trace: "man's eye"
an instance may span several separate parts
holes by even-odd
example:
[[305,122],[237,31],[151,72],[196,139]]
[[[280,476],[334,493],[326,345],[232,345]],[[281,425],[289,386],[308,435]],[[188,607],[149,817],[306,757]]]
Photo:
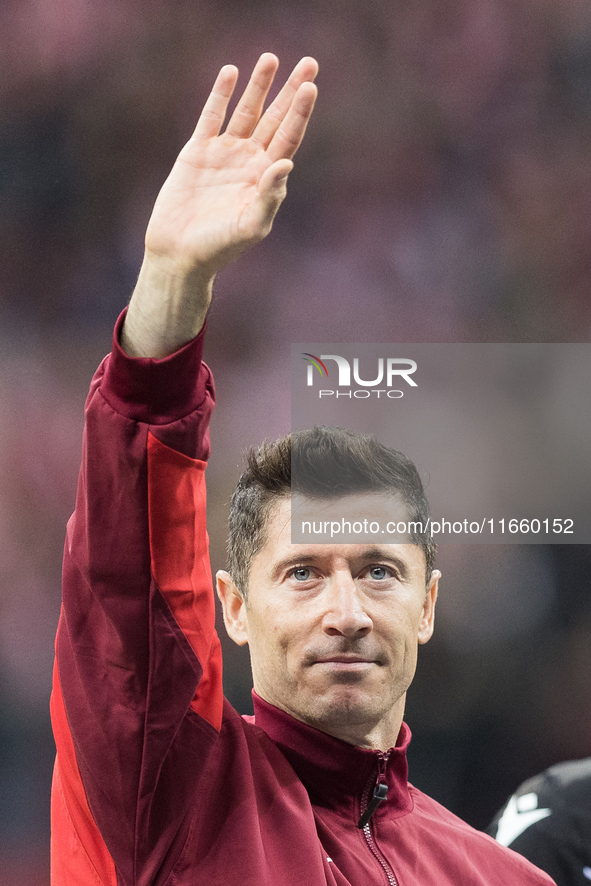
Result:
[[373,566],[369,568],[369,574],[371,579],[378,580],[382,580],[389,577],[390,573],[386,567],[382,566]]
[[293,570],[293,577],[298,581],[304,582],[309,580],[311,576],[311,570],[307,567],[300,567]]

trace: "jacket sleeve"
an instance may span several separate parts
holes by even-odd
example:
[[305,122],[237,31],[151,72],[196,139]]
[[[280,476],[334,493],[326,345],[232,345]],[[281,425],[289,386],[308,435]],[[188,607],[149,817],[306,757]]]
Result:
[[117,344],[123,314],[116,327],[112,354],[102,362],[92,382],[87,402],[82,461],[75,512],[68,525],[64,559],[62,608],[56,643],[56,662],[51,707],[57,754],[52,795],[52,882],[116,886],[164,883],[187,835],[189,803],[194,802],[208,754],[220,731],[222,704],[221,653],[214,627],[215,611],[205,525],[205,463],[210,451],[208,423],[215,399],[210,370],[201,361],[203,334],[165,360],[130,359]]

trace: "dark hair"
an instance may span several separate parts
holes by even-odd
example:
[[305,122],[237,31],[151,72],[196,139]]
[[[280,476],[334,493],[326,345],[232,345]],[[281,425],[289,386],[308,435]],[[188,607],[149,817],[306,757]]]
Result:
[[362,435],[337,427],[315,427],[285,436],[273,442],[264,442],[259,448],[248,453],[246,469],[241,476],[231,499],[228,546],[228,569],[241,593],[246,594],[252,560],[265,543],[267,522],[273,505],[281,498],[294,493],[319,500],[334,499],[353,494],[390,491],[400,496],[407,510],[407,519],[426,528],[423,532],[412,531],[411,542],[422,546],[426,561],[426,579],[428,583],[433,569],[436,546],[427,532],[429,507],[420,477],[414,463],[401,452],[384,446],[373,436]]

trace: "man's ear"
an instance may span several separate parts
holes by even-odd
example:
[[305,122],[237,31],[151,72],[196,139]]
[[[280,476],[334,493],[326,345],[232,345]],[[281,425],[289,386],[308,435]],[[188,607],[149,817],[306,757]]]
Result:
[[248,642],[248,623],[244,598],[229,573],[224,570],[219,570],[216,575],[216,582],[217,594],[222,604],[224,623],[228,634],[232,640],[242,647]]
[[433,570],[428,587],[427,594],[424,603],[419,626],[418,639],[419,644],[425,644],[432,637],[434,626],[434,618],[435,608],[438,592],[438,583],[442,573],[438,570]]

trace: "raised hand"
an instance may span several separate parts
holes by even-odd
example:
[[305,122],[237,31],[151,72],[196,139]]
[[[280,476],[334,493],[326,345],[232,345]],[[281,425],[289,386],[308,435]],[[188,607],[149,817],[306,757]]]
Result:
[[157,200],[146,236],[146,248],[153,255],[164,255],[188,265],[198,264],[208,270],[217,271],[247,247],[263,238],[269,231],[275,214],[285,194],[285,182],[292,165],[291,160],[302,140],[316,98],[316,87],[311,83],[318,69],[315,60],[307,58],[302,59],[275,100],[263,115],[262,108],[278,67],[278,59],[267,52],[259,59],[250,80],[224,132],[220,134],[228,105],[235,88],[238,70],[229,64],[221,69],[191,139],[183,149]]
[[278,59],[267,52],[259,58],[249,82],[226,127],[222,133],[226,111],[236,85],[238,70],[229,64],[221,69],[191,139],[183,148],[158,197],[147,229],[145,258],[123,331],[122,345],[134,356],[164,356],[194,336],[202,326],[210,300],[214,274],[269,233],[276,213],[286,193],[286,181],[313,109],[317,91],[313,82],[318,68],[313,58],[302,58],[271,105],[263,112],[264,104],[278,67]]

